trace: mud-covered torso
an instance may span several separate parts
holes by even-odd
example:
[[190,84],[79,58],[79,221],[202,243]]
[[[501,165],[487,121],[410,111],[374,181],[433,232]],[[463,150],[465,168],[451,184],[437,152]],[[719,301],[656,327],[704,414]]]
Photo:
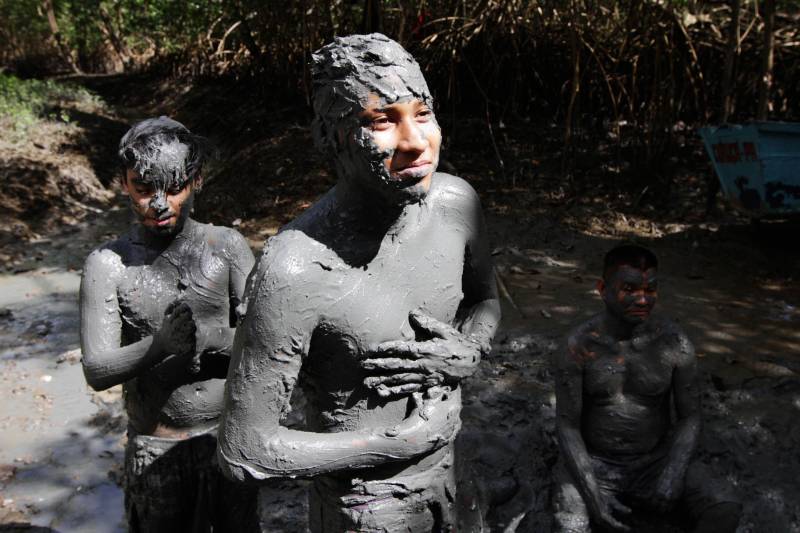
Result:
[[[229,261],[224,254],[224,229],[191,221],[191,226],[176,238],[167,249],[147,264],[134,231],[130,237],[129,246],[123,247],[125,272],[118,286],[117,292],[122,322],[122,344],[127,345],[153,334],[161,325],[167,306],[176,301],[186,302],[190,306],[197,327],[230,327]],[[171,368],[168,376],[161,365],[157,365],[124,384],[125,402],[131,424],[140,433],[151,433],[156,426],[171,428],[188,428],[211,424],[220,414],[223,398],[224,380],[210,375],[210,371],[201,367],[198,373],[188,363],[176,373]]]
[[602,333],[601,328],[587,328],[581,340],[584,350],[583,379],[582,433],[590,453],[605,456],[648,453],[657,447],[670,429],[670,405],[673,371],[680,346],[675,327],[665,320],[651,319],[651,324],[639,331],[629,340],[618,341]]
[[[467,233],[456,217],[448,217],[441,204],[447,201],[445,195],[430,195],[427,201],[407,207],[403,216],[408,218],[396,233],[389,232],[382,240],[374,256],[364,265],[350,263],[334,250],[341,243],[333,244],[325,239],[311,240],[301,236],[300,243],[312,254],[311,271],[304,278],[311,280],[298,289],[304,292],[303,305],[311,307],[318,318],[310,342],[308,355],[303,363],[300,382],[308,397],[307,420],[312,431],[335,432],[396,424],[408,415],[409,396],[384,400],[362,384],[367,374],[360,368],[360,359],[367,355],[370,347],[386,341],[401,340],[421,340],[409,324],[409,312],[417,309],[445,323],[452,323],[463,297],[462,284]],[[302,231],[291,228],[287,231]]]

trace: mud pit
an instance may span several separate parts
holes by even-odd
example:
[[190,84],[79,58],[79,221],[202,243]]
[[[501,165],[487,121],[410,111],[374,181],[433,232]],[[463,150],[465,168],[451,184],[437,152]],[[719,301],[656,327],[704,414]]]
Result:
[[[77,272],[53,267],[0,277],[2,316],[0,320],[0,394],[5,400],[0,411],[3,444],[0,450],[2,497],[0,523],[29,523],[66,531],[118,531],[122,523],[122,495],[118,485],[125,425],[116,393],[93,394],[86,388],[77,358]],[[800,443],[800,427],[795,422],[800,404],[798,333],[797,293],[787,286],[776,292],[775,278],[734,297],[726,296],[726,284],[740,281],[740,272],[717,273],[716,260],[706,267],[706,279],[690,279],[681,246],[655,245],[662,258],[662,311],[678,316],[697,344],[706,383],[703,401],[705,423],[700,454],[716,473],[736,484],[746,505],[741,531],[797,531],[800,526],[800,493],[796,481],[800,460],[795,452]],[[554,399],[548,360],[571,324],[594,312],[600,303],[591,286],[606,240],[586,237],[584,242],[574,242],[568,251],[547,244],[535,249],[531,241],[495,248],[495,259],[507,289],[524,318],[504,299],[504,323],[491,354],[465,386],[464,426],[458,442],[462,471],[470,476],[484,505],[490,509],[490,530],[547,531],[549,527],[550,470],[557,456],[554,435]],[[122,209],[89,217],[84,226],[35,246],[53,263],[74,261],[78,250],[90,247],[104,233],[125,227],[128,211]],[[265,492],[260,503],[265,531],[305,531],[306,510],[303,482],[276,482],[276,488]],[[769,333],[769,339],[751,336],[754,330]],[[751,264],[759,264],[759,257],[750,257]]]
[[[678,318],[697,346],[704,383],[701,459],[737,486],[745,506],[740,532],[800,531],[800,487],[795,480],[800,469],[800,426],[796,422],[800,408],[800,290],[796,280],[800,259],[796,246],[796,226],[779,225],[768,228],[769,234],[755,239],[742,221],[724,214],[710,223],[656,220],[578,206],[565,213],[527,192],[489,193],[474,176],[487,210],[496,264],[505,287],[520,312],[503,297],[504,318],[492,352],[464,387],[463,430],[457,443],[464,482],[468,476],[489,512],[490,530],[547,532],[550,525],[550,470],[556,459],[553,394],[548,360],[571,325],[598,311],[600,303],[592,288],[604,251],[625,237],[635,237],[653,248],[661,260],[661,298],[657,309]],[[119,476],[125,425],[118,396],[92,394],[85,385],[77,357],[77,286],[80,266],[91,248],[123,230],[128,220],[126,207],[102,214],[78,209],[78,216],[26,240],[11,239],[2,244],[5,272],[0,278],[0,458],[0,530],[27,523],[62,531],[124,531]],[[260,503],[264,531],[305,531],[307,510],[303,482],[276,482],[276,487],[264,493]],[[273,230],[243,212],[241,228],[256,249]],[[105,140],[95,150],[112,152],[117,138],[111,138],[108,122],[85,120],[86,134]],[[269,202],[283,212],[269,214],[281,220],[292,205],[314,201],[313,193],[299,191],[285,200]],[[110,163],[83,166],[96,175],[114,175]],[[669,526],[654,528],[638,523],[637,531],[677,531]],[[289,165],[280,179],[299,178]],[[171,109],[146,110],[150,116]],[[199,196],[201,208],[211,197]],[[212,221],[230,225],[229,217]]]
[[[23,273],[0,275],[0,396],[4,400],[0,406],[0,494],[0,530],[30,524],[60,531],[125,531],[122,522],[122,493],[118,486],[122,462],[125,422],[121,413],[121,390],[117,388],[96,394],[86,387],[80,364],[77,297],[80,272],[65,268],[96,235],[90,218],[76,229],[29,246],[29,250],[42,254],[50,265],[63,262],[63,267],[40,267]],[[111,212],[106,218],[118,218],[119,212]]]

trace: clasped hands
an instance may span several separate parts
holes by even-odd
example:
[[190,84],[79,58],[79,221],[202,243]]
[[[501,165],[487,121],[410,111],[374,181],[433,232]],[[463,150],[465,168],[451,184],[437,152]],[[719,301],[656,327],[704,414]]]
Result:
[[361,364],[371,375],[364,380],[365,386],[375,390],[381,398],[417,392],[438,386],[454,384],[473,373],[480,359],[483,349],[479,341],[459,331],[455,328],[419,311],[411,311],[409,315],[409,322],[420,340],[399,340],[389,341],[370,347],[368,355]]
[[195,373],[199,372],[200,361],[196,354],[200,352],[197,348],[197,335],[198,329],[191,309],[187,303],[176,300],[167,306],[161,327],[154,333],[153,340],[160,355],[156,363],[162,370],[171,369],[186,363],[187,357],[191,357],[190,372]]

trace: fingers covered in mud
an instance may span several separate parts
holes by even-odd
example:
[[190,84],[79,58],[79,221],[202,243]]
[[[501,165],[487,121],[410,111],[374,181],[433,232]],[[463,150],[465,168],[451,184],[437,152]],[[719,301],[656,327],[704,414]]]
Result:
[[[389,396],[406,392],[412,390],[411,384],[419,384],[417,390],[446,383],[453,384],[470,375],[474,372],[481,357],[482,349],[480,343],[449,325],[428,316],[418,311],[412,311],[409,315],[409,321],[416,331],[418,336],[431,337],[425,340],[396,340],[384,342],[374,346],[369,351],[369,356],[362,361],[362,367],[372,375],[365,380],[365,385],[378,391],[381,396]],[[402,385],[408,385],[403,388],[397,388]]]
[[174,354],[183,355],[195,350],[197,328],[190,306],[184,302],[175,301],[167,307],[162,325],[157,334],[156,338],[165,356]]
[[461,408],[460,395],[457,391],[452,391],[446,387],[433,387],[423,392],[413,392],[409,395],[410,409],[409,415],[401,422],[385,431],[386,436],[406,441],[412,444],[419,444],[425,447],[420,453],[437,449],[453,440],[461,427],[460,412]]
[[369,376],[364,381],[366,386],[376,391],[378,395],[385,398],[395,396],[421,391],[421,390],[440,385],[444,382],[444,376],[438,373],[428,374],[421,372],[403,372],[405,373],[392,374],[377,376]]
[[435,338],[446,339],[460,336],[461,334],[457,329],[426,314],[420,310],[414,310],[409,313],[409,322],[413,329],[418,333],[427,334]]

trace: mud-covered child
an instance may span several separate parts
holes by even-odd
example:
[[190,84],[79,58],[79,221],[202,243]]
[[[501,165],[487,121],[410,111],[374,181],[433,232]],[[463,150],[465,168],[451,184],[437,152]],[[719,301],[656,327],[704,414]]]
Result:
[[81,337],[84,373],[89,386],[99,391],[121,383],[129,423],[125,462],[125,503],[130,532],[218,531],[255,531],[255,490],[232,483],[222,477],[215,463],[216,433],[236,321],[246,280],[255,260],[244,238],[234,230],[196,222],[190,215],[208,152],[208,143],[174,120],[162,117],[139,122],[120,140],[119,153],[122,163],[121,186],[129,198],[135,219],[128,232],[92,251],[85,263],[80,291]]
[[[399,44],[380,34],[341,37],[313,54],[315,140],[336,170],[337,186],[269,241],[247,288],[248,310],[236,337],[219,445],[220,465],[236,480],[262,481],[272,477],[312,477],[310,528],[314,531],[451,531],[456,525],[453,442],[460,425],[460,380],[474,371],[483,354],[488,352],[500,315],[488,243],[480,203],[475,191],[462,179],[436,171],[441,138],[428,88],[417,63]],[[294,387],[301,385],[307,395],[305,432],[281,426]]]

